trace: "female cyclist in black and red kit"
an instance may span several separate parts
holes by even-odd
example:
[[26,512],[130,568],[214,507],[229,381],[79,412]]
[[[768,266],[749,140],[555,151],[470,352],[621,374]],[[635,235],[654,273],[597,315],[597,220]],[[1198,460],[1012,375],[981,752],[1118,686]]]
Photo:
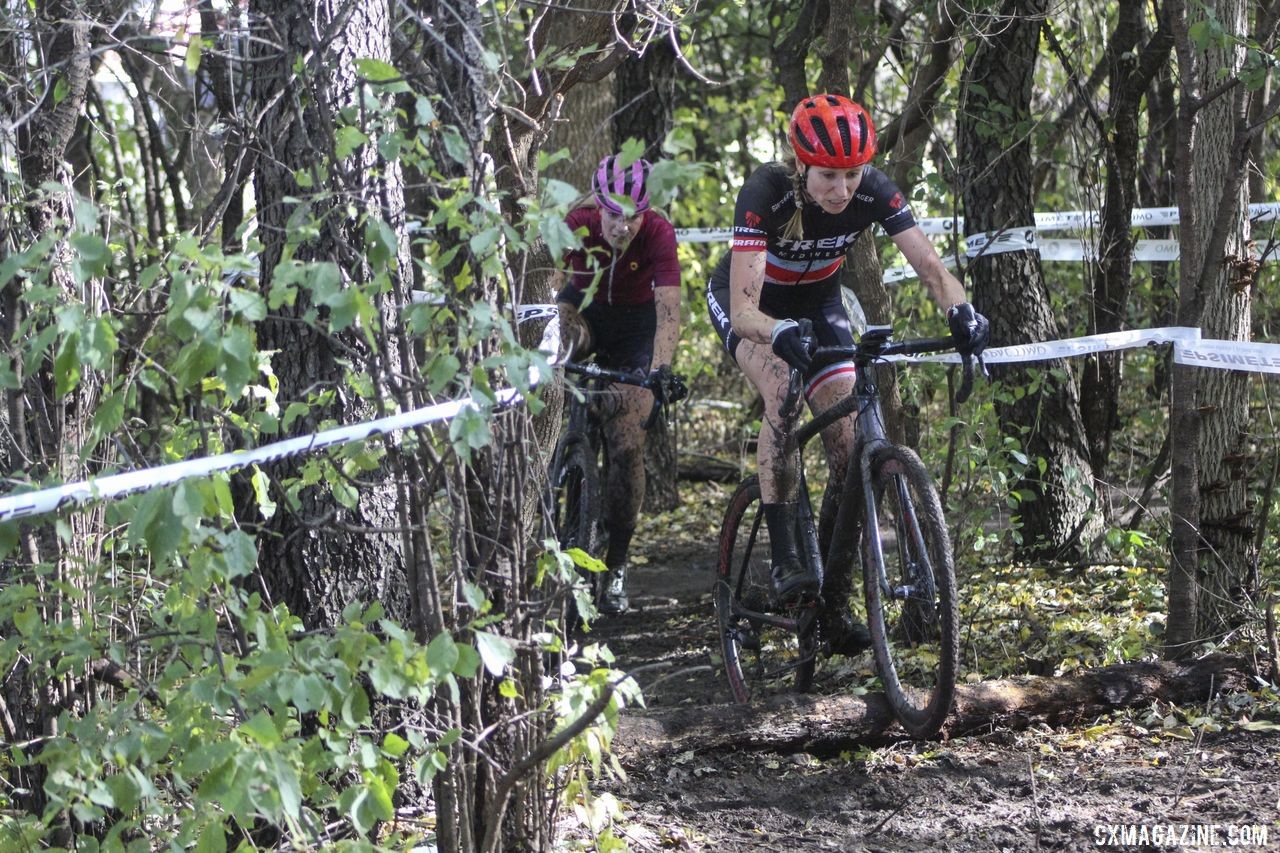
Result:
[[[602,159],[592,181],[594,204],[572,210],[565,220],[570,229],[584,232],[581,249],[568,253],[565,272],[558,272],[552,287],[563,285],[556,298],[563,332],[574,339],[570,350],[580,356],[593,353],[600,366],[615,370],[669,371],[678,338],[680,315],[680,271],[673,225],[651,207],[646,185],[650,164],[641,159],[624,166],[616,155]],[[599,609],[612,616],[627,611],[626,574],[629,545],[645,492],[643,422],[653,405],[653,392],[645,388],[616,383],[609,386],[618,408],[605,423],[608,467],[603,516],[608,542],[605,563],[609,570]]]
[[[817,346],[852,345],[852,329],[840,295],[839,270],[849,248],[864,230],[879,222],[947,315],[953,333],[977,346],[985,344],[989,323],[967,303],[962,285],[946,268],[915,220],[903,194],[885,174],[868,164],[876,152],[875,131],[867,111],[845,97],[823,94],[804,99],[794,110],[788,130],[796,164],[769,163],[754,171],[739,192],[735,209],[732,247],[713,272],[707,294],[710,317],[727,349],[767,402],[756,452],[763,507],[770,538],[774,586],[780,602],[791,602],[818,593],[818,582],[799,560],[794,532],[797,494],[796,463],[782,452],[785,425],[779,415],[792,366],[806,372],[805,397],[812,411],[819,413],[853,392],[853,363],[837,363],[809,376],[810,354],[801,339],[797,320],[811,319]],[[847,566],[841,578],[832,577],[823,597],[842,621],[827,625],[835,652],[851,653],[867,645],[866,627],[851,623],[845,603],[851,581]],[[854,430],[851,417],[833,425],[822,433],[833,483],[839,483],[853,445]],[[828,543],[837,495],[829,488],[820,515],[820,542]]]

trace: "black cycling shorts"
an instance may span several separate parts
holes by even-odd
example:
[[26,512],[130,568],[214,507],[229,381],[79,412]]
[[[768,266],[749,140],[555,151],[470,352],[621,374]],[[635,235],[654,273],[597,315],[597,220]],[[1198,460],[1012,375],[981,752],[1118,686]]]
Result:
[[[816,284],[793,286],[764,283],[759,307],[764,314],[779,319],[811,319],[818,346],[851,346],[854,342],[852,326],[842,300],[838,274]],[[729,286],[727,280],[722,282],[713,277],[708,286],[707,298],[711,321],[728,353],[736,359],[736,350],[742,339],[732,330],[729,309]]]
[[[580,312],[590,330],[592,339],[592,352],[601,367],[620,371],[635,370],[650,371],[653,354],[654,337],[656,330],[656,302],[650,302],[637,305],[607,305],[594,301]],[[579,352],[575,357],[587,355]]]

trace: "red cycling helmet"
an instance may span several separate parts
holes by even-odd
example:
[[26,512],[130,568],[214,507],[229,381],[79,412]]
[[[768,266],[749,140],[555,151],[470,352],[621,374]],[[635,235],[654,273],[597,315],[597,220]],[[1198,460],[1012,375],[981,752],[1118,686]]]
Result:
[[798,160],[804,165],[841,169],[851,169],[864,165],[872,159],[876,151],[875,130],[870,116],[863,107],[840,95],[820,94],[802,100],[794,109],[789,126],[789,139]]

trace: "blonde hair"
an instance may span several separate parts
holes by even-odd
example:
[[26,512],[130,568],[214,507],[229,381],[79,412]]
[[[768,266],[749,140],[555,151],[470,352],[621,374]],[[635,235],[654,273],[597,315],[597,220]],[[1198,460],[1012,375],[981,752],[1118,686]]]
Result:
[[795,210],[783,229],[783,239],[796,241],[804,239],[803,222],[803,207],[808,198],[805,188],[806,169],[791,155],[783,158],[782,162],[790,167],[795,205]]

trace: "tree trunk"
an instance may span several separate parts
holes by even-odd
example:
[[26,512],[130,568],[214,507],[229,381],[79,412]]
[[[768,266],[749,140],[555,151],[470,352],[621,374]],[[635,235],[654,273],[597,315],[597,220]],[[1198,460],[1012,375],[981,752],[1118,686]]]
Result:
[[[802,752],[827,757],[865,745],[876,746],[904,737],[883,694],[875,693],[862,697],[783,694],[753,704],[690,708],[682,707],[626,714],[622,720],[612,746],[623,765],[692,751],[696,753],[736,751],[790,753]],[[954,710],[943,731],[943,737],[956,737],[1003,728],[1023,728],[1036,723],[1071,725],[1126,708],[1141,707],[1159,701],[1188,706],[1200,704],[1220,693],[1249,690],[1253,670],[1246,659],[1215,656],[1190,663],[1144,662],[1121,664],[1062,678],[1031,677],[958,686]]]
[[[673,118],[676,57],[669,43],[662,41],[649,45],[640,56],[631,56],[614,71],[613,95],[618,107],[612,122],[612,143],[617,150],[630,138],[645,144],[645,156],[651,160],[662,157],[662,144],[673,125]],[[646,434],[644,456],[646,486],[643,505],[644,512],[661,512],[679,507],[677,431],[669,426],[663,417]],[[687,306],[682,305],[682,312],[687,312]]]
[[[1143,98],[1155,74],[1167,60],[1172,45],[1171,32],[1166,26],[1151,39],[1140,54],[1138,49],[1146,31],[1144,2],[1125,0],[1119,4],[1119,18],[1107,55],[1111,59],[1109,115],[1111,130],[1104,141],[1107,165],[1104,207],[1099,239],[1098,269],[1093,277],[1092,310],[1088,334],[1098,334],[1123,330],[1131,288],[1133,247],[1132,210],[1136,204],[1140,141],[1139,123]],[[1081,381],[1081,413],[1095,476],[1103,477],[1110,456],[1113,433],[1120,428],[1119,401],[1122,357],[1116,353],[1102,353],[1085,358]]]
[[[96,21],[74,0],[50,0],[28,12],[11,12],[14,32],[7,36],[1,70],[10,82],[5,112],[8,118],[23,117],[12,139],[26,196],[4,213],[2,254],[25,249],[47,233],[65,233],[75,223],[67,149],[86,101]],[[92,473],[84,455],[103,377],[86,365],[78,382],[66,393],[58,393],[59,372],[52,347],[31,365],[25,364],[22,337],[27,324],[54,325],[56,319],[38,320],[38,313],[51,310],[50,299],[27,301],[25,276],[12,276],[0,292],[0,329],[9,367],[19,387],[4,389],[5,428],[0,444],[6,474],[22,472],[33,481],[74,482]],[[62,533],[47,525],[23,529],[16,562],[3,565],[20,582],[33,582],[42,594],[36,603],[44,625],[79,624],[83,618],[88,573],[100,562],[103,510],[100,506],[67,515]],[[35,741],[59,734],[59,713],[68,710],[76,669],[57,677],[19,656],[19,663],[4,675],[0,695],[4,738],[11,742]],[[66,307],[79,306],[89,318],[108,312],[104,282],[77,274],[74,254],[66,240],[60,240],[44,259],[49,277],[37,283],[52,289]],[[45,809],[44,768],[33,761],[14,768],[14,803],[37,814]],[[39,57],[40,66],[31,68],[24,47]],[[98,454],[98,462],[114,458],[109,447]],[[67,839],[55,834],[54,844],[68,844]],[[17,636],[7,624],[0,629],[6,635]]]
[[[1239,85],[1223,96],[1200,101],[1224,79],[1238,73],[1244,60],[1243,40],[1248,36],[1245,6],[1241,0],[1219,0],[1206,6],[1170,3],[1169,14],[1173,16],[1182,88],[1179,107],[1179,169],[1186,178],[1180,183],[1180,321],[1200,326],[1204,338],[1248,341],[1250,337],[1250,291],[1257,271],[1248,264],[1249,229],[1245,176],[1250,145],[1245,88]],[[1172,417],[1175,425],[1174,542],[1166,641],[1171,654],[1186,654],[1196,639],[1217,635],[1244,620],[1240,604],[1256,592],[1249,581],[1255,546],[1254,522],[1247,489],[1254,451],[1247,438],[1250,374],[1220,370],[1196,370],[1176,366]],[[1192,44],[1189,31],[1197,22],[1212,18],[1234,37],[1223,47],[1200,48]]]
[[[362,0],[333,7],[301,0],[251,0],[249,7],[256,116],[261,150],[255,182],[261,239],[261,290],[269,295],[282,260],[331,263],[344,289],[368,284],[371,274],[365,255],[363,219],[349,218],[349,208],[403,230],[403,192],[396,164],[381,160],[374,145],[364,145],[342,160],[333,157],[341,110],[359,107],[362,88],[354,65],[356,58],[390,58],[387,0]],[[334,625],[349,603],[381,601],[393,617],[407,621],[408,602],[393,490],[382,469],[361,473],[353,506],[342,506],[325,483],[300,489],[295,506],[283,495],[277,496],[278,512],[260,525],[259,566],[267,591],[310,625]],[[293,426],[293,434],[313,432],[328,420],[347,425],[376,415],[376,402],[362,399],[346,382],[346,370],[374,377],[394,375],[394,347],[372,348],[357,328],[332,332],[307,316],[318,310],[309,290],[300,286],[294,305],[284,304],[257,328],[259,349],[276,351],[273,364],[282,409],[296,401],[310,408]],[[293,462],[275,464],[270,473],[277,479],[297,474]],[[298,234],[313,220],[315,234],[300,241]],[[315,189],[300,186],[297,175],[308,175]],[[388,327],[394,315],[386,305],[382,319]]]
[[[958,160],[967,176],[963,192],[966,228],[970,234],[1028,228],[1034,224],[1030,145],[1020,128],[1031,121],[1031,87],[1046,4],[1042,0],[1031,4],[1006,2],[988,34],[980,40],[964,72],[964,108],[959,125]],[[1082,429],[1078,397],[1068,362],[1057,361],[1031,368],[997,366],[992,372],[1012,392],[1019,385],[1028,393],[997,395],[996,407],[1003,432],[1017,442],[1031,462],[1016,489],[1025,498],[1018,508],[1021,527],[1019,551],[1025,557],[1073,560],[1082,558],[1085,546],[1101,532],[1102,520],[1094,510],[1092,471]],[[1061,338],[1061,331],[1052,310],[1038,255],[1027,250],[978,256],[969,266],[974,304],[991,320],[993,345],[1009,345]]]

